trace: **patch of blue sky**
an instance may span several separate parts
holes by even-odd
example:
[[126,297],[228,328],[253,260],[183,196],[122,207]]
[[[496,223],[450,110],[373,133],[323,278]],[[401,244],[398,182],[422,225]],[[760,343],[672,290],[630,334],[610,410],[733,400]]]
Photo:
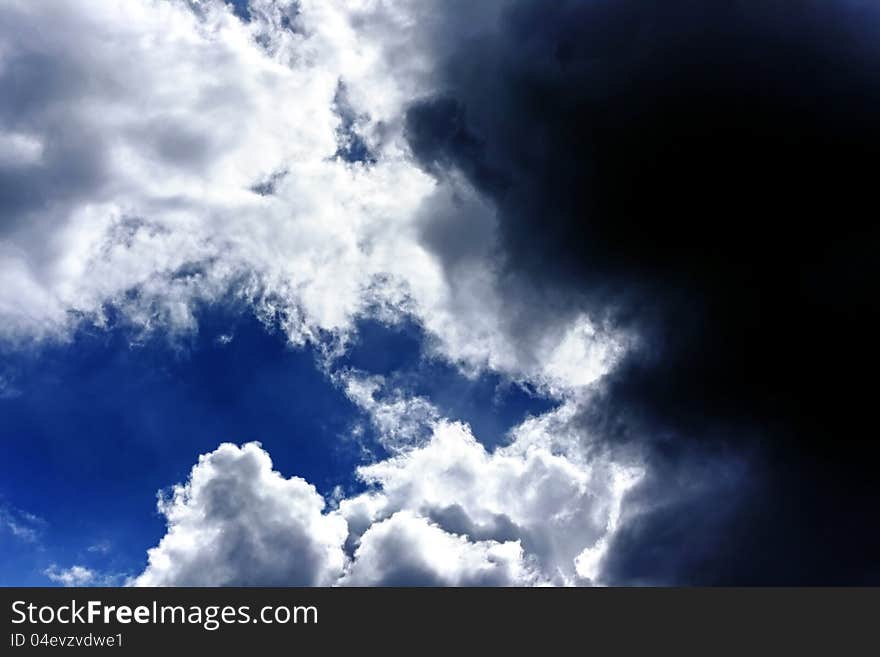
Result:
[[[124,330],[80,330],[71,342],[25,353],[10,351],[0,354],[18,392],[0,400],[0,492],[11,504],[46,519],[47,527],[40,544],[45,554],[34,553],[34,567],[40,572],[48,561],[67,562],[102,540],[113,547],[113,554],[131,556],[116,566],[121,570],[137,570],[145,559],[145,551],[164,534],[164,524],[155,509],[155,491],[185,479],[198,454],[213,450],[221,442],[260,441],[270,453],[279,471],[304,477],[326,495],[335,485],[353,486],[353,470],[360,461],[359,445],[345,438],[360,412],[315,366],[312,352],[292,349],[248,315],[206,312],[199,317],[200,331],[183,349],[157,334],[139,346],[131,346],[131,334]],[[8,555],[20,541],[6,534],[0,537],[0,581],[27,580],[20,563],[8,563]]]
[[[42,519],[43,524],[30,542],[0,527],[0,585],[48,585],[44,570],[51,564],[78,564],[109,573],[137,573],[144,567],[147,551],[164,535],[164,520],[155,509],[157,490],[185,480],[198,455],[215,449],[220,442],[261,441],[281,473],[304,477],[327,496],[338,484],[349,494],[360,489],[353,472],[364,460],[364,440],[377,458],[383,455],[363,414],[317,366],[313,350],[291,348],[279,332],[269,330],[245,310],[227,307],[201,310],[198,333],[182,341],[158,333],[137,342],[127,328],[81,328],[69,343],[46,345],[37,350],[0,350],[5,379],[13,393],[0,396],[0,501]],[[445,416],[469,422],[478,438],[490,447],[503,441],[506,431],[526,416],[549,409],[553,403],[492,375],[467,380],[451,365],[423,357],[423,333],[411,323],[392,327],[370,321],[360,324],[358,342],[335,364],[381,374],[408,393],[426,396]],[[366,431],[359,439],[352,438],[352,429],[360,424]]]
[[508,431],[528,416],[542,414],[555,406],[554,401],[539,394],[535,389],[509,380],[496,374],[486,373],[474,378],[465,377],[451,362],[425,357],[423,346],[427,343],[420,327],[410,322],[388,326],[374,320],[366,320],[358,325],[358,341],[337,364],[373,373],[383,374],[392,387],[398,387],[407,394],[423,396],[432,402],[443,416],[469,423],[477,440],[490,449],[506,442]]
[[249,5],[249,0],[227,0],[227,5],[231,8],[235,15],[245,22],[250,21],[251,17]]

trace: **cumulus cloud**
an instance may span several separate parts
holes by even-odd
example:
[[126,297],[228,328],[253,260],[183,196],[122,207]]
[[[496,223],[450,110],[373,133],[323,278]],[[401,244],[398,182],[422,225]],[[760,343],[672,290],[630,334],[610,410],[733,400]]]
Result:
[[554,451],[549,439],[526,446],[514,444],[489,454],[464,425],[439,419],[426,443],[359,469],[358,475],[369,487],[366,493],[336,500],[331,510],[313,486],[295,476],[287,479],[273,469],[269,456],[256,442],[239,447],[228,443],[200,457],[188,480],[160,498],[159,507],[169,528],[159,545],[149,551],[149,566],[131,582],[136,585],[519,585],[600,583],[598,564],[616,530],[622,498],[643,474],[641,470],[594,458],[587,463]]
[[362,586],[522,586],[538,583],[539,578],[524,560],[522,546],[516,541],[470,541],[464,536],[449,533],[425,518],[408,511],[401,511],[371,526],[361,538],[350,570],[341,581],[341,585]]
[[346,521],[335,513],[324,514],[325,501],[312,485],[297,477],[285,478],[272,469],[270,457],[256,442],[239,447],[227,443],[200,457],[187,482],[174,487],[169,495],[160,497],[159,510],[166,518],[168,531],[159,544],[149,551],[149,563],[145,571],[133,581],[139,586],[298,585],[330,585],[342,574],[346,559],[342,546],[346,537]]
[[365,481],[379,489],[340,502],[339,511],[347,518],[354,539],[373,524],[404,510],[428,517],[446,531],[499,542],[518,541],[547,581],[558,584],[578,584],[575,560],[583,550],[598,545],[614,526],[622,497],[643,473],[637,466],[624,466],[600,457],[583,459],[553,448],[551,437],[546,435],[526,446],[517,442],[489,453],[474,437],[466,425],[445,421],[437,423],[429,443],[420,449],[360,468],[358,474]]

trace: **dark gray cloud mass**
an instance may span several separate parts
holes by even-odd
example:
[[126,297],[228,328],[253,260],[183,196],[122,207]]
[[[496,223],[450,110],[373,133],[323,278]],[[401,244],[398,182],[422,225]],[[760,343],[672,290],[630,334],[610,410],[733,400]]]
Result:
[[[880,583],[876,472],[878,451],[872,411],[876,388],[877,263],[876,164],[880,155],[880,7],[865,2],[597,2],[514,2],[483,32],[459,25],[453,12],[433,35],[441,62],[435,86],[445,91],[412,104],[405,119],[409,144],[424,168],[438,176],[463,175],[497,207],[508,276],[585,304],[593,316],[642,336],[638,344],[603,383],[581,421],[621,451],[636,444],[649,452],[653,472],[630,496],[641,511],[626,519],[605,562],[606,579],[621,583]],[[430,239],[428,244],[453,261],[454,240]]]

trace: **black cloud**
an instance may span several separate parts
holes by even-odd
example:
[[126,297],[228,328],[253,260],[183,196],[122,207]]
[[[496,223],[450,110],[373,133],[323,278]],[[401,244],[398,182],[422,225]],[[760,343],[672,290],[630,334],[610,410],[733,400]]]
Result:
[[[583,420],[617,448],[638,444],[652,453],[657,472],[633,497],[662,501],[626,523],[605,568],[612,581],[700,583],[879,583],[876,468],[878,452],[872,418],[876,387],[877,266],[876,171],[880,151],[880,9],[862,2],[697,2],[688,0],[604,2],[513,2],[497,27],[462,38],[453,23],[444,38],[455,43],[437,76],[442,93],[412,105],[405,124],[412,151],[427,170],[439,176],[456,169],[498,207],[509,276],[586,304],[596,318],[641,335],[641,342],[604,384]],[[711,486],[696,496],[676,493],[697,453],[750,461],[752,470],[735,485]]]

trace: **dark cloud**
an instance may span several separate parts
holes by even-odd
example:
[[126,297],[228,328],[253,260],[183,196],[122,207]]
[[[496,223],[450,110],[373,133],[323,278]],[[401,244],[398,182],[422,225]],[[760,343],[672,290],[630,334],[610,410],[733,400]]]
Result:
[[[874,557],[880,550],[876,521],[876,442],[871,410],[875,395],[877,298],[876,164],[880,155],[879,9],[860,2],[693,2],[597,2],[514,2],[497,25],[456,40],[454,25],[444,36],[455,43],[437,75],[440,94],[413,104],[407,115],[407,136],[418,160],[437,177],[462,174],[497,206],[509,276],[587,306],[596,317],[641,336],[641,342],[605,383],[583,420],[618,447],[639,444],[652,455],[659,473],[634,494],[666,501],[627,521],[606,568],[616,581],[673,581],[681,583],[855,583],[880,581]],[[680,482],[744,455],[752,466],[736,485],[719,484],[694,497]],[[432,240],[435,250],[456,249],[454,239]]]

